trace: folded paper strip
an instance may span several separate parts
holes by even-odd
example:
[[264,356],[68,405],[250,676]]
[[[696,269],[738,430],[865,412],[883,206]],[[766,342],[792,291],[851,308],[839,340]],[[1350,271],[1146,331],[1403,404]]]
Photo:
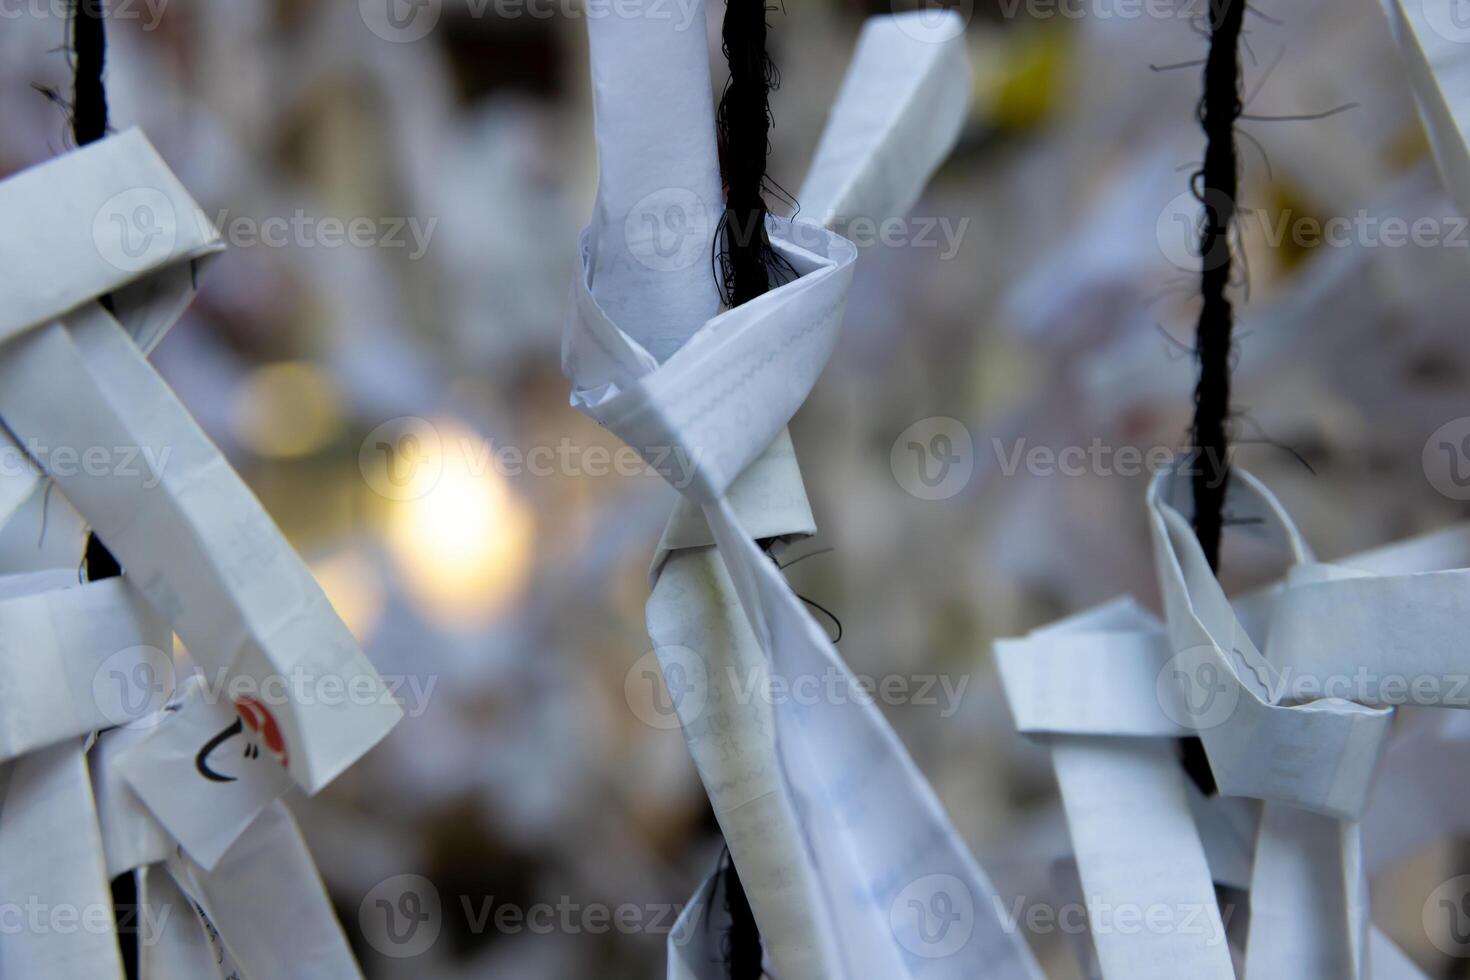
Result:
[[[700,102],[683,96],[710,90],[703,35],[661,30],[651,14],[644,32],[623,24],[589,23],[602,179],[594,223],[583,238],[584,273],[576,279],[562,354],[575,405],[633,447],[682,494],[654,564],[648,628],[666,675],[696,679],[697,696],[677,699],[678,714],[754,911],[774,972],[784,978],[1036,977],[1040,974],[1022,938],[1002,924],[994,891],[884,718],[857,690],[853,676],[756,540],[810,534],[814,528],[785,426],[810,392],[835,344],[857,251],[849,241],[819,224],[773,218],[768,227],[774,247],[796,276],[737,309],[718,311],[707,264],[714,226],[689,254],[705,261],[648,275],[648,242],[628,229],[656,228],[668,209],[641,210],[674,194],[682,216],[720,211],[713,137]],[[869,21],[803,192],[802,208],[826,222],[903,213],[952,144],[965,115],[969,74],[954,16],[903,15]],[[714,882],[705,882],[670,941],[670,977],[719,976],[703,937],[717,918]],[[812,706],[736,698],[730,677],[753,671],[776,678],[837,677],[853,695]],[[962,910],[963,923],[936,940],[922,916],[939,900]],[[663,126],[649,135],[628,103],[635,97]],[[631,263],[608,260],[627,250]]]

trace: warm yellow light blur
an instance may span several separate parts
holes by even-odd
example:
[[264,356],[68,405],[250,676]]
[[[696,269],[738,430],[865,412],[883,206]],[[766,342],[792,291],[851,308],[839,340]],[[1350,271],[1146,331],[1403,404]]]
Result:
[[341,398],[333,381],[316,366],[303,361],[289,361],[262,366],[252,371],[237,388],[233,408],[233,422],[237,436],[245,446],[258,455],[271,458],[298,458],[319,451],[336,437],[342,426]]
[[481,438],[458,422],[434,422],[439,436],[421,465],[439,474],[431,489],[420,496],[391,504],[386,532],[389,551],[399,569],[410,597],[424,615],[443,627],[462,628],[480,625],[491,619],[523,583],[529,564],[534,528],[532,513],[510,490],[503,478],[488,461],[489,454],[473,450],[483,444]]
[[367,643],[378,625],[384,608],[384,590],[379,574],[370,557],[355,550],[347,550],[312,561],[309,565],[310,570],[336,612],[361,644]]

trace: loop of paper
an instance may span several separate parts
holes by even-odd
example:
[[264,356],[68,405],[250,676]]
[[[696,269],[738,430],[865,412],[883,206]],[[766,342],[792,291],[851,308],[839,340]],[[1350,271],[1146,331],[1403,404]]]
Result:
[[168,695],[173,679],[158,668],[172,657],[172,631],[135,590],[126,576],[78,585],[74,571],[59,570],[53,573],[8,577],[22,580],[17,590],[6,588],[0,602],[0,761],[137,716],[138,708],[133,702],[146,695],[147,686],[158,686],[160,700]]
[[[1189,485],[1183,457],[1156,477],[1149,490],[1150,522],[1172,650],[1172,675],[1177,681],[1190,718],[1204,744],[1221,793],[1279,802],[1346,819],[1357,819],[1366,805],[1373,769],[1389,731],[1392,709],[1366,707],[1340,698],[1326,698],[1299,705],[1280,704],[1284,689],[1278,670],[1263,656],[1237,617],[1208,564],[1184,514],[1173,501],[1187,499]],[[1259,528],[1273,537],[1300,562],[1310,554],[1276,499],[1251,477],[1236,467],[1226,505],[1233,517],[1261,516]]]
[[[574,304],[564,344],[563,368],[573,381],[573,404],[617,434],[681,493],[703,504],[720,499],[736,477],[773,442],[811,390],[835,343],[857,252],[852,243],[816,226],[772,218],[769,230],[774,247],[800,277],[704,323],[678,351],[660,364],[606,315],[593,295],[590,274],[579,276],[574,285]],[[586,263],[589,235],[584,235],[583,258]]]

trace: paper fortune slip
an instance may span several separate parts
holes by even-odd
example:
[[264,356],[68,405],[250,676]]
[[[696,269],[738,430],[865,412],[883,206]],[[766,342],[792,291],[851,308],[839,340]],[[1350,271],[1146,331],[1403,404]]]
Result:
[[[1051,748],[1102,977],[1234,976],[1214,884],[1248,891],[1250,915],[1241,951],[1245,976],[1414,978],[1422,975],[1371,923],[1367,877],[1386,863],[1463,829],[1465,795],[1444,778],[1470,733],[1458,712],[1416,721],[1383,750],[1394,705],[1470,708],[1464,684],[1465,641],[1452,613],[1470,565],[1470,529],[1456,528],[1326,564],[1317,562],[1279,502],[1247,472],[1234,469],[1225,508],[1233,524],[1273,546],[1288,564],[1281,581],[1243,596],[1225,597],[1190,528],[1188,471],[1182,459],[1156,477],[1148,496],[1167,623],[1163,625],[1124,599],[995,647],[1005,692],[1019,730]],[[1222,795],[1205,800],[1184,778],[1171,741],[1186,732],[1201,736]],[[1149,909],[1192,920],[1167,929],[1121,931],[1098,910]]]
[[[880,977],[1039,977],[1025,942],[999,920],[997,896],[877,708],[855,693],[855,679],[754,538],[810,534],[814,527],[785,425],[806,398],[835,344],[858,249],[827,226],[845,218],[887,216],[908,207],[956,138],[965,113],[969,74],[954,15],[881,17],[868,22],[801,202],[818,221],[770,219],[771,244],[798,275],[738,308],[720,312],[708,262],[720,206],[707,96],[710,84],[703,32],[662,30],[652,12],[645,18],[589,20],[601,179],[593,224],[582,238],[583,270],[575,282],[562,353],[574,404],[637,450],[683,495],[654,564],[648,627],[665,674],[694,684],[677,702],[678,715],[746,890],[775,973],[785,980]],[[816,706],[736,698],[731,672],[748,681],[750,669],[781,678],[838,676],[853,696]],[[710,923],[707,882],[669,945],[669,976],[717,976],[696,936]],[[933,931],[929,911],[957,912],[962,926]]]
[[[0,242],[0,263],[7,300],[0,314],[0,417],[9,435],[91,525],[124,567],[126,580],[177,633],[211,680],[224,689],[293,780],[308,792],[316,791],[363,754],[391,728],[402,713],[308,571],[260,505],[147,361],[145,353],[178,318],[192,294],[202,261],[221,250],[217,233],[140,133],[129,130],[0,182],[0,209],[28,233]],[[14,492],[0,488],[0,502],[27,495]],[[104,465],[127,453],[132,465]],[[110,310],[96,300],[110,296]]]

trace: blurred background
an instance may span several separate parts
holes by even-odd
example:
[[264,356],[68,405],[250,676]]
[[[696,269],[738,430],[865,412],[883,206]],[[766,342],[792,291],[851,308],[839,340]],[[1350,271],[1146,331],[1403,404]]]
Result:
[[[410,714],[383,744],[318,798],[291,801],[369,978],[643,978],[660,976],[671,911],[716,864],[719,834],[678,730],[661,724],[636,673],[650,649],[642,623],[649,561],[675,494],[567,404],[558,340],[577,234],[590,212],[597,174],[581,0],[430,0],[396,28],[374,0],[110,0],[108,85],[115,129],[141,125],[231,245],[154,360],[299,549]],[[973,110],[960,144],[902,230],[862,255],[839,350],[792,429],[821,531],[789,574],[795,588],[842,620],[841,652],[857,674],[944,677],[949,688],[882,707],[1006,898],[1043,899],[1066,836],[1046,755],[1016,736],[995,679],[989,644],[1126,591],[1157,603],[1142,501],[1150,463],[1184,442],[1190,417],[1198,260],[1189,244],[1199,207],[1187,190],[1204,145],[1196,122],[1203,0],[961,0],[975,73]],[[1459,463],[1426,450],[1440,429],[1469,436],[1470,238],[1444,193],[1377,0],[1262,0],[1247,18],[1238,343],[1236,457],[1281,495],[1326,559],[1465,518]],[[770,14],[772,55],[780,70],[770,175],[784,187],[798,187],[864,18],[908,7],[850,0],[789,0]],[[8,174],[68,149],[66,112],[38,89],[70,93],[65,0],[11,0],[0,9],[0,173]],[[1449,847],[1419,855],[1375,884],[1375,918],[1429,972],[1460,976],[1419,922],[1433,885],[1463,868]],[[363,932],[358,910],[382,880],[422,874],[442,900],[442,934],[414,959],[387,957]],[[951,436],[955,465],[936,486],[905,447]],[[1077,976],[1068,934],[1030,936],[1052,977]],[[388,447],[410,448],[436,477],[421,486],[395,481]],[[1226,550],[1232,583],[1264,582],[1280,566]],[[557,910],[549,926],[496,924],[499,908]],[[716,4],[708,12],[717,91],[723,80]],[[627,906],[627,929],[594,912]]]

